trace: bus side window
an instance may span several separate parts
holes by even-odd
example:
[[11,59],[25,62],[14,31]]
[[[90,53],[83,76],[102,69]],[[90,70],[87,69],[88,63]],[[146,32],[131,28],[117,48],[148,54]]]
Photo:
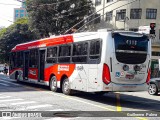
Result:
[[70,63],[71,51],[71,45],[65,45],[63,46],[59,46],[59,53],[58,62],[63,63]]
[[32,50],[30,50],[30,56],[29,67],[33,68],[37,68],[38,58],[37,60],[38,56],[38,50],[36,49]]
[[98,40],[94,40],[90,42],[90,53],[89,58],[92,59],[99,59],[100,57],[100,46],[101,48],[100,41]]
[[54,48],[48,48],[47,51],[47,63],[56,63],[57,61],[57,47],[52,47]]
[[72,62],[76,63],[77,62],[78,63],[83,62],[83,63],[87,62],[87,58],[88,48],[88,43],[86,42],[80,42],[78,43],[74,43],[73,45],[73,49]]

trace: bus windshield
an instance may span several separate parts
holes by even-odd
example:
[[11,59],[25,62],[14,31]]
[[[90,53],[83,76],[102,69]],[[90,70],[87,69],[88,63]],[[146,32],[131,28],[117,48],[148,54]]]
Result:
[[128,64],[140,64],[145,62],[147,56],[148,46],[148,40],[147,36],[143,36],[139,37],[132,35],[134,36],[130,35],[125,35],[121,34],[123,35],[117,33],[117,34],[114,35],[115,48],[116,56],[117,60],[120,62]]

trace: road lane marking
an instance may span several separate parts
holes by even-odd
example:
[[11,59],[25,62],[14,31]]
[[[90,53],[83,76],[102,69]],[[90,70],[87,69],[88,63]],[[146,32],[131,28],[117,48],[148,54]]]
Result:
[[26,104],[37,103],[36,101],[30,101],[26,102],[21,102],[13,103],[10,105],[19,105]]
[[1,81],[11,84],[18,86],[21,86],[19,84],[13,83],[8,81],[2,80],[0,80]]
[[48,92],[48,93],[56,96],[61,97],[72,100],[76,101],[87,104],[93,106],[104,109],[112,111],[116,111],[115,110],[105,107],[98,105],[94,104],[81,100],[76,99],[69,96],[61,95],[60,95],[53,93]]
[[0,85],[7,86],[7,87],[10,86],[10,85],[2,83],[0,83]]
[[25,100],[23,99],[10,99],[6,100],[0,100],[0,102],[9,102],[12,101],[10,102],[15,101]]
[[[64,98],[76,101],[87,104],[93,106],[107,110],[111,111],[115,111],[116,110],[101,106],[102,105],[96,105],[91,103],[76,99],[72,97],[64,95],[60,95],[56,93],[53,93],[52,91],[52,93],[47,90],[46,90],[39,88],[32,87],[28,86],[24,86],[25,88],[32,89],[39,91],[44,91],[49,94]],[[141,117],[133,117],[136,118],[140,120],[149,120],[147,118]],[[119,112],[126,115],[128,113],[126,113],[122,111],[117,111],[118,112]]]
[[25,109],[33,109],[46,107],[51,107],[53,105],[48,104],[44,104],[46,105],[39,105],[26,107]]
[[122,110],[120,102],[120,94],[118,93],[116,93],[116,95],[117,103],[116,101],[117,107],[117,111],[122,111]]
[[3,96],[1,97],[0,98],[0,99],[9,98],[12,96]]

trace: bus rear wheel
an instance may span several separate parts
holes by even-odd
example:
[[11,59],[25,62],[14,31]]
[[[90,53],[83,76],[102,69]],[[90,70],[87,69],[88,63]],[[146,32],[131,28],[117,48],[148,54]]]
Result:
[[55,76],[52,76],[50,80],[50,90],[54,92],[58,91],[57,90],[57,80]]
[[70,85],[69,80],[70,79],[66,78],[63,80],[62,87],[62,92],[66,95],[71,95],[72,94],[72,90],[70,89]]

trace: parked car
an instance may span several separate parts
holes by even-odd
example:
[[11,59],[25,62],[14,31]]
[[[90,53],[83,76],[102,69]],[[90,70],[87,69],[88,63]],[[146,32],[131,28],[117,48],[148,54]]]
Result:
[[148,93],[152,95],[157,95],[158,93],[159,91],[160,93],[160,78],[152,78],[150,81],[148,89]]

